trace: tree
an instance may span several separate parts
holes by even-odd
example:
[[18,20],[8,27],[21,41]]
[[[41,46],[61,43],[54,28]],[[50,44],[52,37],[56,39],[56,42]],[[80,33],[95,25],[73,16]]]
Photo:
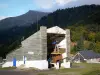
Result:
[[76,44],[75,47],[74,45],[71,49],[71,53],[74,54],[78,51],[77,48]]
[[90,32],[88,35],[88,39],[89,41],[93,41],[94,43],[95,39],[95,33],[94,32]]
[[96,52],[100,53],[100,42],[97,41],[95,45],[95,52]]
[[97,32],[95,37],[96,41],[99,41],[100,43],[100,32]]
[[84,40],[83,36],[81,36],[79,41],[77,43],[77,50],[80,51],[80,50],[84,50]]
[[93,42],[92,41],[89,45],[88,50],[94,50],[95,46],[95,43]]
[[76,28],[73,24],[73,26],[68,27],[71,31],[71,39],[72,41],[76,41],[80,40],[81,35],[82,37],[86,37],[86,35],[85,35],[87,32],[87,30],[85,26],[81,25],[76,26]]

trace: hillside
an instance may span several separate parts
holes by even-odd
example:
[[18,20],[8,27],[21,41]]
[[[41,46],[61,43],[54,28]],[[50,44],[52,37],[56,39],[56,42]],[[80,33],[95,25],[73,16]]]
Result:
[[[67,28],[71,29],[71,40],[72,42],[76,42],[78,46],[76,46],[72,47],[72,52],[75,52],[81,50],[88,49],[92,49],[96,51],[96,52],[100,52],[100,23],[99,19],[100,21],[100,5],[83,5],[85,6],[74,7],[72,8],[60,9],[51,13],[46,16],[41,18],[38,22],[38,27],[41,25],[44,25],[48,27],[51,27],[56,25],[61,27],[65,29]],[[8,52],[14,49],[19,46],[21,41],[22,41],[23,35],[25,39],[26,38],[32,34],[37,31],[37,29],[40,29],[38,28],[37,28],[37,24],[35,21],[35,23],[28,25],[27,24],[26,22],[26,25],[28,26],[22,26],[23,27],[17,26],[15,24],[15,26],[5,31],[5,30],[1,32],[0,33],[0,46],[1,56],[5,56]],[[88,46],[85,46],[85,44],[88,44]]]
[[91,6],[87,5],[85,5],[83,6],[70,8],[62,9],[60,9],[50,14],[46,17],[43,17],[39,22],[40,25],[45,25],[49,26],[54,25],[58,25],[62,27],[65,27],[70,25],[81,24],[100,24],[100,20],[99,22],[100,18],[100,5],[89,5]]
[[71,30],[71,40],[72,42],[78,44],[76,45],[71,47],[71,52],[74,53],[81,50],[86,50],[86,49],[90,50],[94,50],[95,52],[99,52],[100,54],[100,5],[96,5],[92,4],[94,5],[86,5],[77,7],[62,9],[57,10],[54,12],[48,15],[49,16],[42,17],[40,21],[39,22],[40,25],[47,25],[45,26],[50,27],[56,25],[61,27],[65,29],[68,28]]
[[35,22],[36,22],[36,21],[41,19],[41,17],[45,16],[49,13],[36,11],[30,10],[28,12],[19,16],[14,17],[10,17],[2,20],[0,22],[0,30],[3,30],[11,28],[17,26],[28,26]]

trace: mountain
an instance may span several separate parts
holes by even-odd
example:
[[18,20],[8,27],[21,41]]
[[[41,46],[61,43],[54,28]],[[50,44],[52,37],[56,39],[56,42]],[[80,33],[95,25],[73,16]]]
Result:
[[90,24],[100,24],[100,5],[83,5],[85,6],[73,7],[73,8],[59,9],[54,12],[49,14],[48,16],[42,17],[40,21],[39,22],[40,25],[45,25],[49,27],[52,25],[53,26],[54,25],[58,25],[62,27],[65,27],[70,25],[81,24],[87,24],[85,25]]
[[[11,18],[7,18],[7,19],[1,21],[0,26],[2,30],[4,28],[9,28],[9,29],[1,31],[0,32],[0,56],[4,56],[9,52],[17,47],[19,47],[23,37],[26,38],[31,35],[39,29],[38,27],[42,25],[44,25],[48,27],[56,26],[56,25],[61,27],[65,29],[68,28],[71,30],[71,39],[74,43],[75,40],[76,42],[79,41],[82,36],[85,37],[81,40],[91,41],[89,43],[94,44],[98,52],[100,52],[100,46],[99,42],[100,44],[100,38],[99,40],[100,36],[100,5],[83,5],[85,6],[73,7],[74,8],[59,9],[53,12],[48,14],[47,12],[46,15],[48,16],[44,16],[40,19],[39,17],[42,17],[40,16],[37,17],[41,20],[38,21],[38,26],[36,22],[37,18],[36,11],[35,12],[34,11],[35,15],[33,14],[35,18],[35,20],[33,20],[32,15],[33,11],[29,11],[29,12],[23,15],[16,17],[15,16],[12,20]],[[13,24],[13,19],[14,19],[15,22]],[[86,49],[92,49],[87,47]],[[6,22],[5,20],[6,20],[8,21]],[[2,26],[3,24],[3,27],[1,27]],[[15,20],[16,19],[18,20]]]
[[76,43],[78,44],[73,47],[71,45],[71,52],[74,53],[78,51],[87,49],[88,50],[93,50],[98,53],[100,53],[100,5],[96,5],[92,4],[93,5],[85,5],[77,7],[63,9],[59,9],[52,13],[48,14],[48,16],[42,17],[40,21],[37,23],[40,25],[47,25],[45,26],[50,27],[56,25],[61,27],[65,29],[68,28],[70,29],[71,33],[71,41],[75,43]]
[[49,13],[36,11],[30,10],[28,12],[22,15],[14,17],[10,17],[2,20],[0,22],[0,30],[8,29],[13,27],[16,26],[20,26],[18,27],[22,26],[26,26],[30,25],[35,22],[41,19],[41,17],[45,16]]

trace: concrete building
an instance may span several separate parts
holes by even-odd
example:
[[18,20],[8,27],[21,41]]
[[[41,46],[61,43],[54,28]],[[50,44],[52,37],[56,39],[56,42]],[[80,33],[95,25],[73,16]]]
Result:
[[[54,63],[54,65],[56,65],[55,63],[57,62],[53,62],[54,58],[57,59],[56,55],[57,56],[61,56],[61,60],[63,60],[62,66],[64,66],[66,68],[70,68],[70,62],[66,62],[66,59],[64,59],[70,56],[70,31],[69,29],[65,30],[64,30],[57,26],[50,28],[47,29],[45,26],[41,26],[39,31],[38,31],[23,41],[21,42],[22,46],[20,48],[13,51],[8,54],[7,53],[6,60],[7,60],[6,63],[3,64],[2,67],[13,67],[11,66],[20,67],[22,65],[24,65],[25,68],[33,67],[39,69],[43,70],[44,69],[48,69],[48,65]],[[59,48],[59,53],[58,51],[56,52],[54,52],[54,48],[52,44],[52,42],[55,42],[53,41],[57,41],[57,44],[56,44],[58,48]],[[50,59],[51,59],[49,64],[48,62],[49,58]],[[62,52],[60,52],[60,51],[64,51]],[[59,57],[58,60],[60,60]],[[56,56],[53,56],[54,55]]]

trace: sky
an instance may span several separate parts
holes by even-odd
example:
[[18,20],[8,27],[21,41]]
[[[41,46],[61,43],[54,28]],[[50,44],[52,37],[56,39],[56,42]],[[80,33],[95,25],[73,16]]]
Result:
[[52,12],[58,9],[68,8],[78,6],[84,5],[97,4],[99,5],[100,4],[100,0],[0,0],[0,20],[8,17],[12,17],[21,15],[29,11],[30,10],[42,11],[47,12]]

